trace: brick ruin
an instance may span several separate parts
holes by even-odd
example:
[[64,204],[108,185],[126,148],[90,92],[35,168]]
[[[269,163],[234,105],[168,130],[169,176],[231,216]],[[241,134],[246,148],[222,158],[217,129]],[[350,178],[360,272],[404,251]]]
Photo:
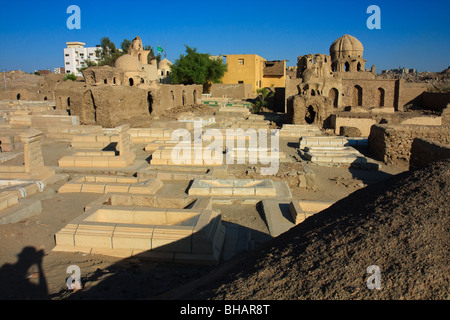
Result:
[[407,164],[410,162],[411,156],[411,149],[413,142],[416,138],[427,139],[445,145],[450,145],[450,126],[438,126],[416,125],[387,125],[373,125],[368,139],[370,149],[374,157],[388,164],[397,164],[403,162]]
[[[24,165],[8,164],[0,166],[1,179],[6,186],[0,196],[0,223],[12,223],[41,211],[40,201],[29,203],[24,200],[53,182],[68,179],[58,190],[59,194],[76,193],[98,193],[99,198],[86,206],[80,216],[70,221],[56,235],[56,251],[85,252],[125,257],[145,255],[152,259],[180,263],[217,264],[229,248],[229,239],[235,236],[215,206],[243,206],[245,213],[259,204],[270,236],[277,236],[334,203],[330,201],[295,199],[288,183],[293,176],[296,180],[296,188],[314,189],[317,181],[314,170],[321,166],[377,171],[384,165],[407,165],[414,168],[436,160],[449,157],[450,135],[448,93],[424,93],[425,85],[406,83],[401,79],[377,79],[374,67],[366,71],[362,43],[347,34],[335,41],[330,49],[330,55],[314,54],[299,57],[297,68],[291,71],[286,83],[288,123],[275,124],[262,114],[252,115],[246,105],[215,104],[211,117],[180,117],[173,121],[153,121],[149,127],[132,127],[140,120],[162,115],[169,110],[203,103],[202,85],[175,85],[159,83],[154,73],[154,65],[145,63],[146,55],[139,40],[135,41],[130,52],[114,66],[92,67],[84,71],[85,81],[60,81],[57,77],[20,92],[20,100],[15,96],[16,88],[2,96],[7,100],[0,103],[2,117],[0,141],[5,162],[9,153],[24,151]],[[190,154],[195,163],[173,161],[173,147],[180,142],[171,140],[175,129],[184,129],[191,134],[189,144],[195,141],[195,125],[200,124],[224,135],[227,129],[260,131],[278,129],[282,149],[277,151],[277,162],[286,171],[268,177],[261,174],[263,166],[250,164],[248,153],[241,164],[210,163],[203,158],[196,159],[196,150]],[[69,147],[52,168],[45,165],[42,148],[43,139],[67,143]],[[247,94],[244,86],[216,85],[217,94]],[[419,103],[428,107],[428,113],[406,112],[406,104]],[[236,151],[227,147],[217,153],[224,158]],[[206,145],[202,142],[199,148],[203,156]],[[214,135],[202,134],[202,139]]]
[[[335,41],[330,48],[330,55],[322,54],[309,54],[298,57],[297,67],[289,70],[286,82],[286,112],[290,121],[294,124],[314,124],[324,128],[332,128],[339,133],[339,127],[335,120],[341,116],[349,118],[354,113],[360,113],[359,119],[374,119],[377,114],[393,114],[403,110],[404,106],[417,100],[428,87],[424,84],[414,84],[407,83],[402,79],[382,79],[375,76],[375,65],[369,69],[365,69],[366,60],[363,59],[363,46],[359,40],[350,35],[344,35]],[[362,124],[364,130],[368,136],[367,124]],[[414,117],[418,115],[410,115]]]
[[89,85],[82,83],[69,83],[65,82],[56,87],[55,92],[56,99],[55,104],[57,110],[63,110],[67,111],[69,115],[79,116],[81,124],[92,125],[96,124],[105,127],[111,128],[128,123],[133,123],[133,120],[145,118],[148,120],[150,115],[156,116],[161,115],[168,109],[198,104],[202,96],[203,87],[200,85],[184,85],[156,84],[152,87],[143,88],[143,87],[104,84],[98,85]]
[[147,59],[149,51],[143,50],[142,40],[137,36],[133,41],[128,52],[117,59],[114,66],[94,66],[83,70],[84,82],[74,83],[59,83],[55,88],[56,110],[66,110],[69,114],[78,116],[82,124],[92,125],[96,124],[105,127],[112,128],[123,124],[132,123],[139,119],[149,119],[149,115],[156,116],[163,114],[168,109],[198,104],[202,97],[203,89],[202,85],[173,85],[159,82],[158,68],[155,59],[148,64]]

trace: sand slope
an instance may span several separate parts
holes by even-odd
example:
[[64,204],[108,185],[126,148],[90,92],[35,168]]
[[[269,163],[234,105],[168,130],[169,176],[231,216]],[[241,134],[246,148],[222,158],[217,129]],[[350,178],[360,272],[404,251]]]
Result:
[[[450,160],[432,164],[419,170],[404,172],[384,182],[359,190],[325,210],[269,242],[260,250],[239,258],[232,263],[224,265],[212,274],[191,286],[192,291],[173,295],[178,299],[270,299],[274,300],[319,299],[449,299],[450,278],[449,255],[449,228]],[[372,264],[379,267],[381,278],[381,290],[369,290],[366,283],[370,276],[365,270]]]

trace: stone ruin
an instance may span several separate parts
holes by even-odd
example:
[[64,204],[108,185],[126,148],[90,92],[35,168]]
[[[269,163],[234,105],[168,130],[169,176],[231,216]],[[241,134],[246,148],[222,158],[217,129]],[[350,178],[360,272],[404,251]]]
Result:
[[40,213],[42,209],[40,201],[35,199],[27,199],[34,194],[44,191],[45,187],[55,181],[55,169],[45,166],[41,148],[41,141],[44,134],[37,130],[27,130],[18,135],[23,143],[24,165],[0,165],[0,224],[12,223]]
[[[298,57],[298,65],[290,71],[286,83],[286,112],[292,124],[313,124],[323,128],[333,129],[339,135],[342,127],[352,127],[361,131],[361,136],[368,137],[371,126],[387,120],[393,123],[404,123],[424,125],[441,125],[441,118],[431,116],[422,112],[413,112],[403,113],[404,106],[418,101],[424,95],[428,88],[426,84],[414,83],[408,83],[403,79],[385,79],[376,76],[374,65],[369,69],[365,69],[366,61],[363,57],[364,48],[361,42],[351,35],[345,35],[334,41],[330,47],[329,54],[309,54]],[[446,108],[446,103],[440,111]]]
[[[92,253],[123,257],[136,257],[168,262],[214,265],[252,247],[248,232],[231,227],[217,207],[230,206],[242,209],[245,216],[247,206],[261,206],[260,213],[272,238],[279,235],[331,205],[333,201],[307,200],[294,196],[286,180],[260,174],[263,165],[250,163],[250,148],[248,136],[237,136],[230,140],[242,147],[218,149],[218,156],[224,159],[234,151],[245,151],[242,163],[174,162],[172,151],[181,142],[172,138],[175,130],[184,129],[191,135],[186,144],[195,143],[196,126],[200,124],[205,128],[199,150],[204,153],[215,131],[225,135],[228,128],[268,132],[277,128],[280,146],[276,159],[287,166],[302,165],[295,173],[304,189],[316,187],[314,172],[324,166],[378,171],[386,165],[397,165],[402,161],[410,162],[412,167],[422,165],[431,159],[448,158],[449,132],[446,117],[447,105],[443,103],[438,114],[409,116],[400,109],[415,95],[402,80],[380,80],[375,77],[374,67],[366,71],[362,44],[353,37],[347,35],[333,42],[329,55],[321,54],[299,56],[296,74],[285,85],[289,93],[287,115],[292,123],[275,124],[263,115],[252,115],[245,103],[223,99],[209,100],[214,111],[211,116],[197,117],[184,115],[173,121],[152,121],[150,126],[137,126],[137,119],[150,118],[181,107],[203,103],[202,86],[190,86],[159,84],[153,73],[154,65],[146,65],[146,55],[139,40],[134,41],[129,53],[113,67],[96,67],[85,70],[86,82],[60,82],[55,85],[53,101],[2,101],[1,145],[4,164],[0,165],[0,223],[13,223],[37,214],[42,210],[39,200],[33,199],[33,195],[44,191],[48,185],[65,180],[57,192],[62,195],[85,193],[99,195],[96,200],[88,204],[80,214],[55,234],[55,251]],[[42,139],[67,143],[69,148],[53,166],[48,166],[43,155]],[[17,165],[17,155],[23,149],[24,165]],[[257,168],[253,177],[248,174],[252,166]],[[192,152],[191,159],[200,160]],[[264,160],[272,160],[269,153]]]

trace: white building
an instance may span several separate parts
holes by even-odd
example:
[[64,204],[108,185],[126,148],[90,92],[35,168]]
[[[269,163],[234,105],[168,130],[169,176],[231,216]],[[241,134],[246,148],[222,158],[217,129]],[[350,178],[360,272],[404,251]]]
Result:
[[87,66],[84,60],[89,60],[93,62],[98,62],[99,58],[97,52],[99,50],[101,50],[101,47],[84,47],[85,43],[79,42],[67,42],[67,48],[64,48],[64,55],[65,73],[68,74],[74,73],[77,76],[82,76],[82,74],[79,70]]

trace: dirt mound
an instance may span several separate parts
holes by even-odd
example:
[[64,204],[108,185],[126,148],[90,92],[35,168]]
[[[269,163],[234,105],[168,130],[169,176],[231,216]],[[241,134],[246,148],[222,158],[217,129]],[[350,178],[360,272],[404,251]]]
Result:
[[[449,299],[449,273],[449,229],[450,160],[432,164],[419,170],[404,172],[383,183],[376,184],[357,191],[278,237],[273,239],[257,252],[252,252],[220,268],[191,288],[197,288],[177,299],[264,299],[279,300],[314,299]],[[368,266],[376,265],[380,272],[380,289],[369,289],[368,284],[374,285],[374,274],[366,273]]]

